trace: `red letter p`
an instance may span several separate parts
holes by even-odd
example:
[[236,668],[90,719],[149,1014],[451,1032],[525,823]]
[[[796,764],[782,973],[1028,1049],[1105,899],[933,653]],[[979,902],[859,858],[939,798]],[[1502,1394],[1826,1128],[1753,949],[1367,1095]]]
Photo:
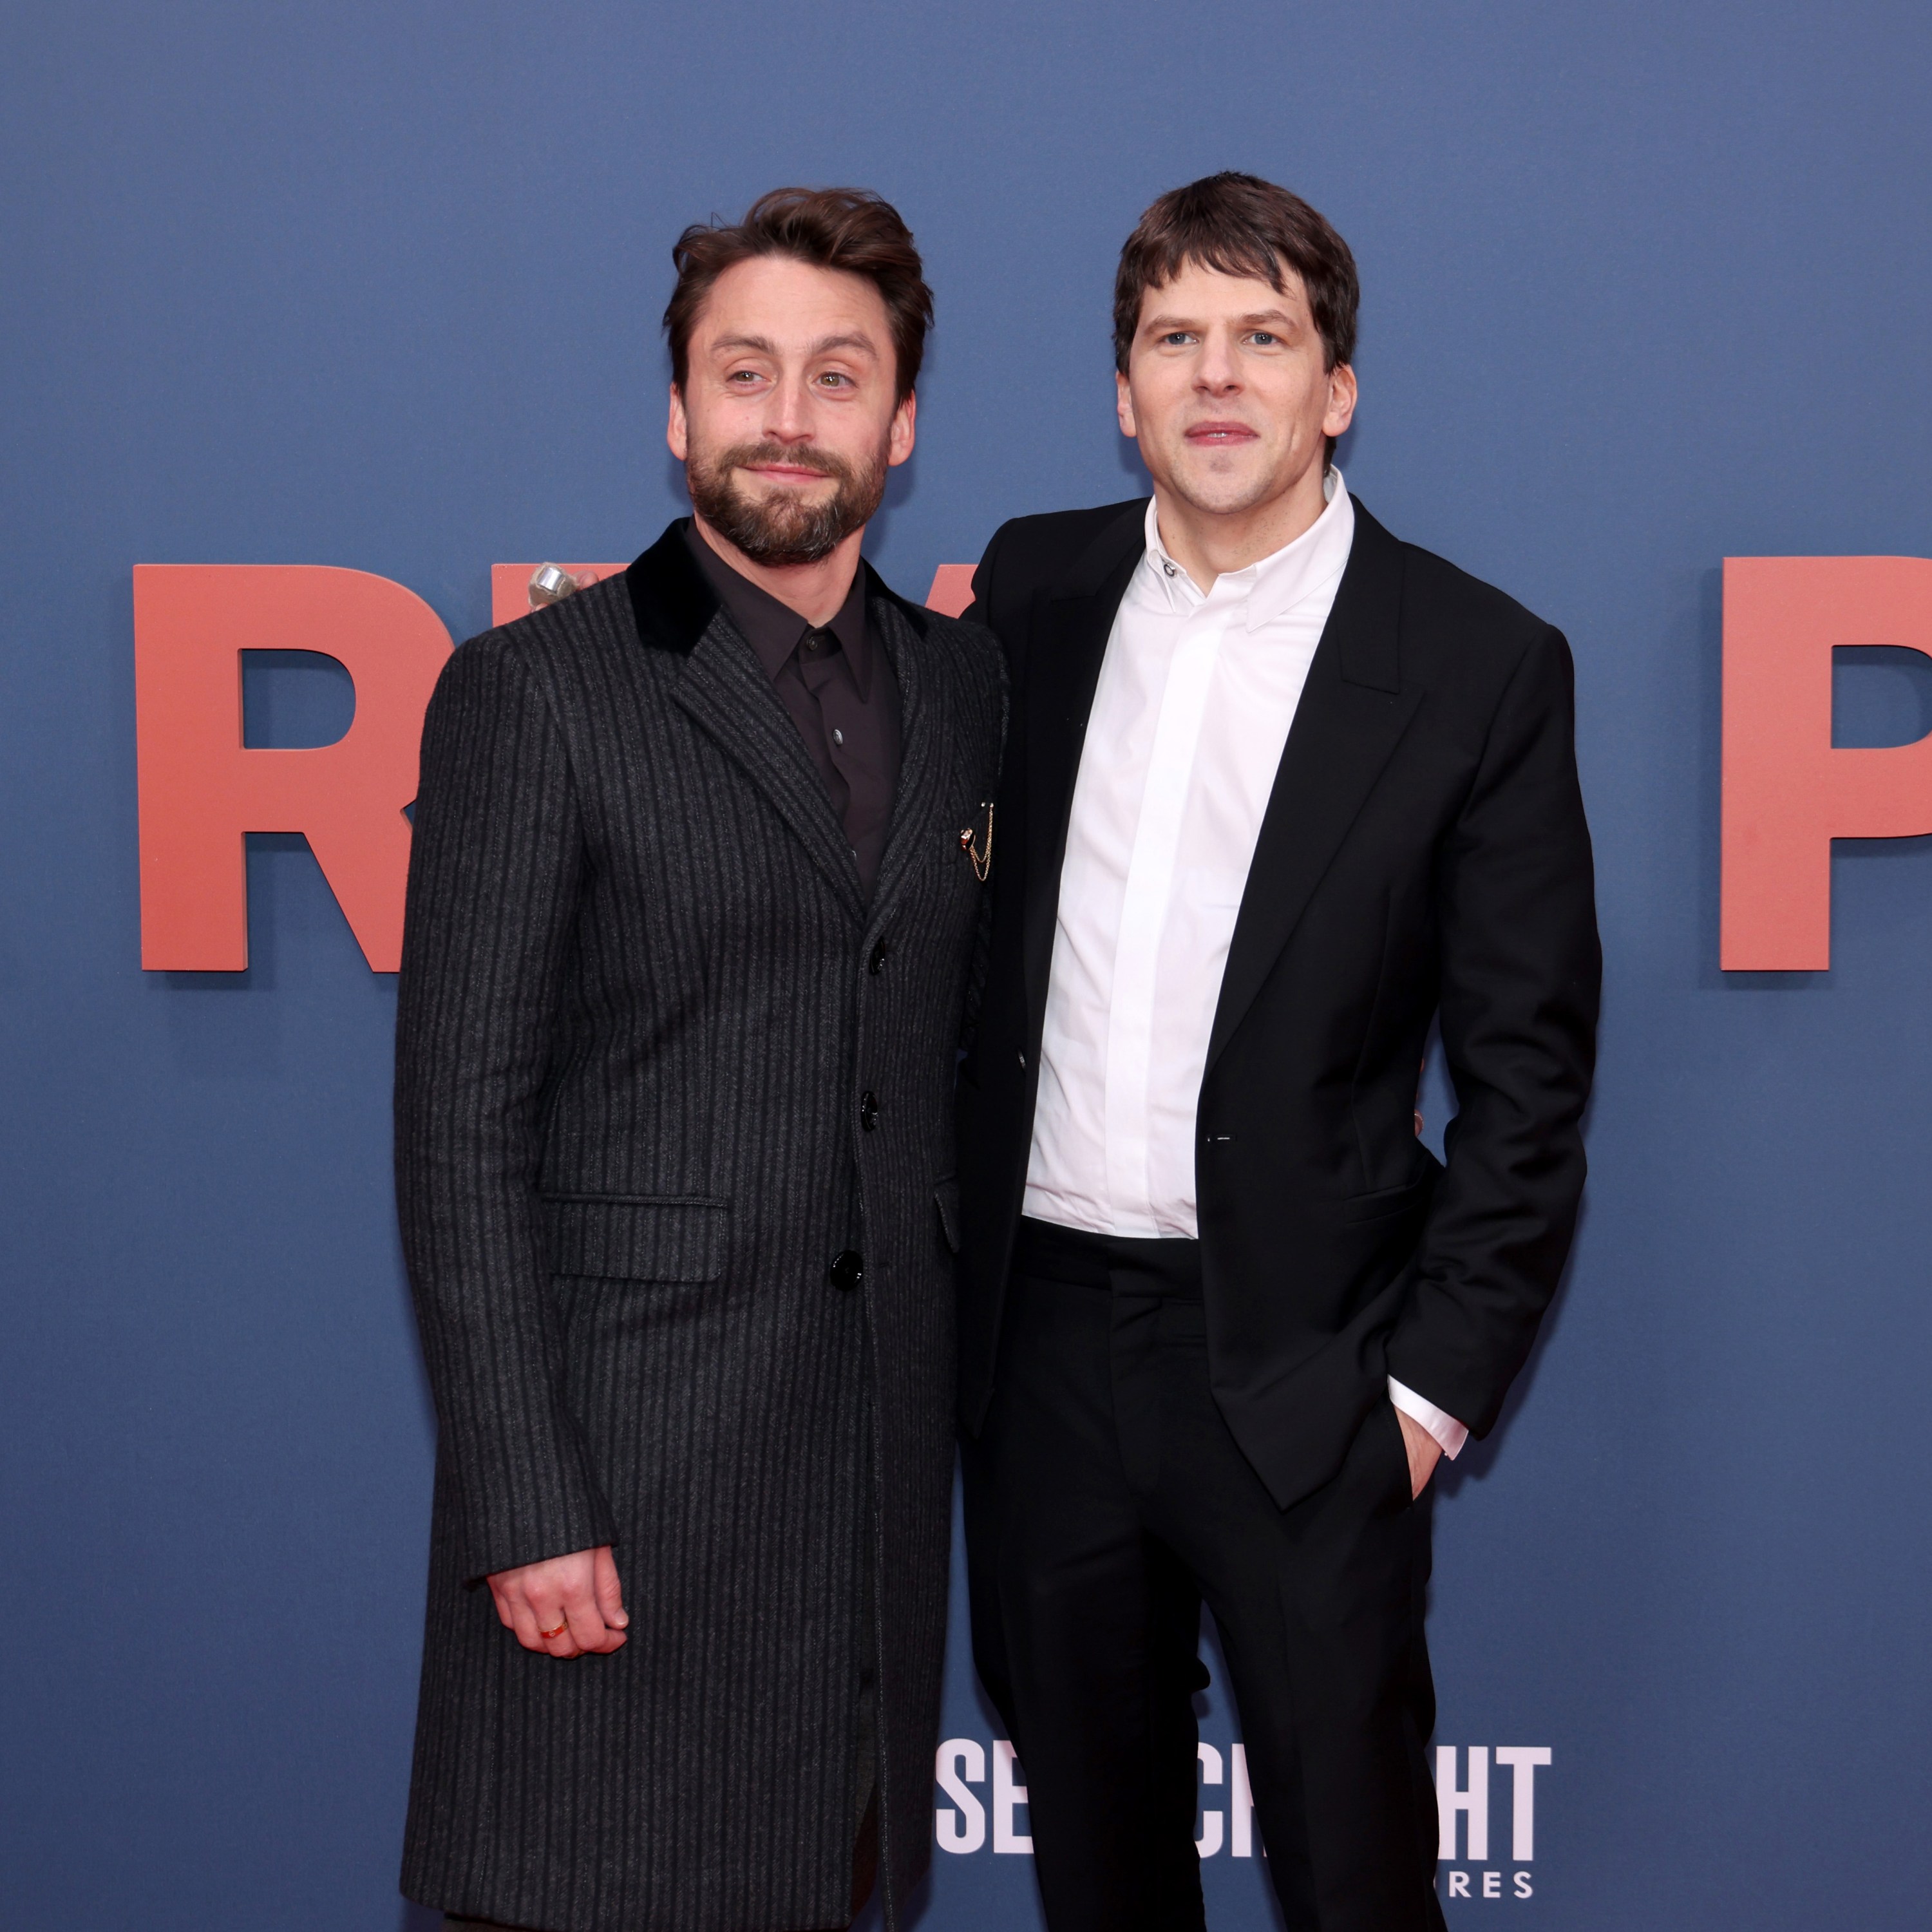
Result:
[[1833,650],[1838,646],[1903,646],[1932,655],[1932,560],[1882,557],[1730,558],[1724,563],[1723,838],[1720,964],[1724,970],[1815,970],[1829,967],[1831,841],[1837,838],[1903,837],[1932,833],[1932,736],[1893,748],[1835,748],[1832,746]]

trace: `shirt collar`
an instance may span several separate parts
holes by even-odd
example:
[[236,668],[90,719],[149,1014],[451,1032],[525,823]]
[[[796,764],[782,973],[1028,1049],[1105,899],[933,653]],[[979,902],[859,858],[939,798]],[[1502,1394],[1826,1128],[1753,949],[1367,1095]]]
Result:
[[1145,515],[1146,550],[1139,576],[1144,595],[1177,616],[1187,615],[1212,598],[1223,603],[1239,602],[1246,628],[1252,631],[1286,614],[1305,598],[1332,586],[1346,567],[1352,544],[1353,507],[1341,471],[1330,465],[1324,476],[1324,510],[1310,528],[1283,548],[1238,571],[1222,574],[1211,593],[1204,593],[1168,551],[1160,535],[1156,499],[1150,497]]
[[[796,652],[809,624],[802,616],[729,566],[698,530],[694,519],[686,520],[685,537],[694,557],[736,627],[743,634],[769,678],[775,680]],[[872,664],[866,605],[866,570],[862,562],[841,609],[824,628],[833,634],[848,660],[862,700],[868,698]]]

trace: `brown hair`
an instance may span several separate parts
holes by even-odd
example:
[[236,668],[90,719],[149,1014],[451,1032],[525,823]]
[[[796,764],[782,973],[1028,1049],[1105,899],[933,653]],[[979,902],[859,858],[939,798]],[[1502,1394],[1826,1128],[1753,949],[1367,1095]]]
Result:
[[1145,294],[1168,283],[1190,262],[1221,273],[1264,279],[1279,292],[1284,289],[1281,266],[1286,262],[1302,280],[1330,369],[1353,360],[1360,288],[1354,260],[1347,244],[1322,214],[1291,192],[1250,174],[1224,171],[1166,193],[1149,206],[1123,248],[1114,285],[1114,331],[1117,369],[1125,374]]
[[682,390],[686,381],[689,339],[702,304],[722,273],[738,262],[765,256],[780,256],[862,277],[877,287],[886,310],[896,353],[897,396],[902,402],[914,388],[932,316],[932,299],[912,235],[895,208],[874,192],[856,189],[777,188],[759,196],[740,223],[695,224],[686,229],[671,250],[678,278],[664,316],[675,382]]

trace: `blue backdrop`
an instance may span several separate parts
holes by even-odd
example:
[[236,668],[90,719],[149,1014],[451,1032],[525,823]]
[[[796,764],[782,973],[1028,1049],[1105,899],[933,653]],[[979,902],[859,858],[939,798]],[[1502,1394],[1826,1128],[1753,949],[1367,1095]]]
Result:
[[[1599,850],[1608,986],[1589,1207],[1570,1281],[1502,1428],[1444,1479],[1433,1620],[1444,1744],[1540,1748],[1533,1858],[1510,1856],[1509,1774],[1494,1774],[1490,1857],[1444,1865],[1452,1922],[1594,1929],[1920,1925],[1928,1877],[1927,1444],[1932,840],[1855,845],[1840,853],[1830,974],[1726,976],[1716,966],[1719,561],[1726,554],[1931,552],[1931,14],[1882,4],[364,4],[12,8],[0,28],[4,644],[0,652],[0,1127],[7,1317],[0,1353],[0,1921],[14,1932],[394,1932],[428,1924],[394,1894],[414,1696],[433,1432],[392,1231],[387,1114],[394,981],[371,974],[299,839],[251,842],[251,970],[206,976],[139,971],[129,569],[137,561],[331,562],[385,574],[422,593],[460,638],[484,626],[493,560],[630,556],[681,506],[662,438],[668,245],[680,226],[782,182],[859,182],[887,193],[916,229],[940,305],[914,458],[871,546],[887,578],[914,595],[1011,514],[1117,499],[1145,488],[1112,422],[1107,303],[1118,242],[1154,193],[1225,165],[1286,182],[1331,215],[1358,251],[1366,293],[1349,483],[1390,527],[1504,586],[1568,632],[1579,659],[1581,764]],[[985,1848],[937,1856],[928,1932],[1034,1926],[1030,1860]],[[1910,740],[1932,722],[1924,671],[1875,659],[1840,673],[1844,742]],[[256,742],[326,740],[343,722],[338,677],[292,665],[250,673]],[[1205,1865],[1217,1926],[1270,1926],[1261,1874],[1228,1841]],[[946,1735],[992,1744],[956,1621]]]

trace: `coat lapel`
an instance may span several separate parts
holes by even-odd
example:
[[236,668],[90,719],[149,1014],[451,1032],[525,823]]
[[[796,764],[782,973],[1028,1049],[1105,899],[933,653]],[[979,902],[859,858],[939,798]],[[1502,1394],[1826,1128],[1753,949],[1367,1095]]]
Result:
[[1402,686],[1397,652],[1403,567],[1400,544],[1357,502],[1351,555],[1294,718],[1258,835],[1226,962],[1206,1058],[1209,1071],[1252,1003],[1410,721],[1420,694],[1419,685]]
[[1044,1013],[1071,802],[1097,680],[1118,607],[1144,549],[1144,500],[1106,526],[1076,562],[1063,589],[1046,597],[1030,640],[1024,670],[1025,872],[1023,908],[1023,950],[1028,1006],[1036,1040]]
[[673,692],[676,700],[740,766],[743,774],[772,803],[856,916],[863,916],[863,899],[856,864],[824,784],[794,724],[747,642],[721,611],[698,641]]
[[950,765],[950,740],[943,688],[929,676],[923,646],[926,630],[924,614],[892,593],[868,565],[868,620],[893,667],[899,695],[901,728],[900,769],[892,816],[868,912],[872,925],[880,924],[902,885],[934,841],[950,844],[959,829],[939,818]]
[[730,622],[686,550],[680,521],[630,566],[626,574],[640,640],[646,646],[684,655],[685,668],[672,687],[675,700],[739,766],[745,777],[771,802],[857,919],[865,910],[858,870],[822,779],[789,715],[748,644]]

